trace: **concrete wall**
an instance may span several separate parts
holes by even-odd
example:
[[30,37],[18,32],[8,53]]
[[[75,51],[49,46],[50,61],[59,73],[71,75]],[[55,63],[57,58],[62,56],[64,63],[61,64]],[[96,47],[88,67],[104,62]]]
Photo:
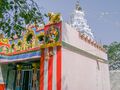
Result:
[[110,73],[110,80],[111,86],[111,90],[120,90],[120,70],[111,70]]
[[[67,23],[63,23],[62,40],[66,45],[63,44],[62,55],[62,90],[110,90],[110,84],[109,75],[108,64],[106,63],[107,59],[107,54],[104,52],[95,47],[81,39],[78,32],[69,25]],[[101,58],[101,60],[97,59],[100,58]],[[102,63],[101,61],[102,59]],[[76,48],[78,49],[75,49]]]
[[[13,90],[14,78],[15,72],[12,70],[9,71],[9,78],[7,79],[8,65],[6,64],[0,64],[0,84],[4,84],[5,85],[5,89],[6,87],[6,83],[8,88],[7,89],[8,90]],[[10,68],[9,67],[9,69],[10,69]],[[7,83],[8,83],[8,84],[7,85]]]
[[71,51],[63,48],[62,51],[63,51],[62,56],[62,61],[63,59],[62,64],[62,90],[110,90],[109,77],[108,65],[104,63],[98,62],[97,64],[97,61],[87,57]]
[[62,27],[63,25],[62,30],[62,41],[63,41],[78,48],[92,54],[104,59],[107,60],[107,54],[102,51],[101,51],[88,43],[84,42],[86,41],[81,40],[79,35],[78,31],[77,31],[69,25],[67,23],[63,23]]
[[15,75],[15,71],[14,70],[10,70],[9,72],[9,76],[8,81],[7,90],[13,90],[14,86]]
[[[6,72],[7,66],[7,65],[4,66],[0,64],[0,90],[5,90],[6,82],[5,84],[6,80],[6,76],[7,70]],[[4,72],[3,73],[3,71],[4,71]]]
[[6,84],[7,73],[8,67],[5,63],[5,65],[0,64],[0,85],[1,83]]

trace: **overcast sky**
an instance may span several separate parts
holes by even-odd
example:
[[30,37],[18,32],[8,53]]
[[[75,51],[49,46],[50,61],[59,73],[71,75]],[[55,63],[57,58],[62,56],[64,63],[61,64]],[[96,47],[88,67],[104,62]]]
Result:
[[[92,29],[93,34],[94,32],[95,39],[103,44],[109,44],[114,41],[116,41],[120,42],[120,0],[80,0],[80,4],[86,15],[85,19],[86,18],[88,22],[88,23]],[[77,0],[35,0],[43,12],[51,12],[49,11],[56,12],[60,12],[62,15],[64,21],[69,21],[70,16],[73,11],[75,7],[76,1],[79,1]]]

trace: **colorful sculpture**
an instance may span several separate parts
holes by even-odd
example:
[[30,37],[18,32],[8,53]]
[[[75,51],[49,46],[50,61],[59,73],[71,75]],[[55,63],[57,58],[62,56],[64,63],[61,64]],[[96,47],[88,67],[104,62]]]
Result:
[[[28,25],[26,31],[22,33],[24,35],[20,38],[17,38],[13,40],[11,40],[6,38],[5,39],[3,34],[0,34],[0,52],[11,56],[12,55],[18,55],[20,54],[29,52],[34,51],[40,50],[40,48],[47,48],[57,46],[61,46],[61,29],[60,14],[58,13],[48,13],[49,19],[49,24],[45,25],[43,29],[41,29],[37,26],[33,25],[32,27],[32,25]],[[46,59],[47,58],[55,53],[52,52],[51,51],[49,56],[46,55]]]
[[48,12],[49,22],[51,24],[52,24],[60,22],[60,13],[56,13],[50,12],[49,14]]

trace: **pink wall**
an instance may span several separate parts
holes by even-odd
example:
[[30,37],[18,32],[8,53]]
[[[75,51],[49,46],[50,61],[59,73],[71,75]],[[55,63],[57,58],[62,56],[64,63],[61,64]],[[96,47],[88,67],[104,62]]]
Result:
[[[104,62],[107,61],[107,54],[104,52],[86,42],[79,37],[79,33],[69,25],[65,23],[63,23],[62,40],[64,42],[71,46],[71,47],[65,46],[63,43],[62,54],[62,90],[110,90],[110,86],[109,75],[108,64]],[[72,47],[76,47],[78,49],[84,51],[84,56],[83,53],[81,51],[77,51],[73,48],[72,51],[70,51]],[[100,61],[101,59],[102,61],[102,62]],[[93,58],[94,56],[94,60]]]
[[103,63],[99,62],[99,70],[98,68],[96,60],[92,60],[92,59],[79,54],[75,53],[63,48],[62,51],[63,54],[62,61],[63,59],[62,64],[62,90],[110,90],[109,78],[108,65]]
[[62,41],[63,41],[78,48],[80,48],[80,49],[92,54],[104,59],[107,60],[107,54],[102,51],[98,49],[86,42],[82,40],[81,39],[79,35],[78,31],[77,31],[69,25],[67,23],[63,23],[62,27],[63,25],[62,34]]

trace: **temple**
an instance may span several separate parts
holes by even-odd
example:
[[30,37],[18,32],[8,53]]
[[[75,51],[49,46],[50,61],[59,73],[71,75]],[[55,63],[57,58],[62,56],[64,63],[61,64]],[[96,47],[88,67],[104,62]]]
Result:
[[[29,25],[21,38],[15,38],[14,40],[8,39],[10,38],[5,38],[3,34],[0,34],[0,90],[110,90],[109,77],[109,72],[108,67],[106,50],[104,49],[102,45],[98,44],[93,38],[93,36],[89,28],[85,29],[79,28],[77,25],[76,29],[72,23],[73,27],[70,25],[61,21],[59,13],[49,13],[49,22],[45,25],[43,26]],[[84,15],[80,10],[82,10],[80,6],[76,5],[76,10]]]

